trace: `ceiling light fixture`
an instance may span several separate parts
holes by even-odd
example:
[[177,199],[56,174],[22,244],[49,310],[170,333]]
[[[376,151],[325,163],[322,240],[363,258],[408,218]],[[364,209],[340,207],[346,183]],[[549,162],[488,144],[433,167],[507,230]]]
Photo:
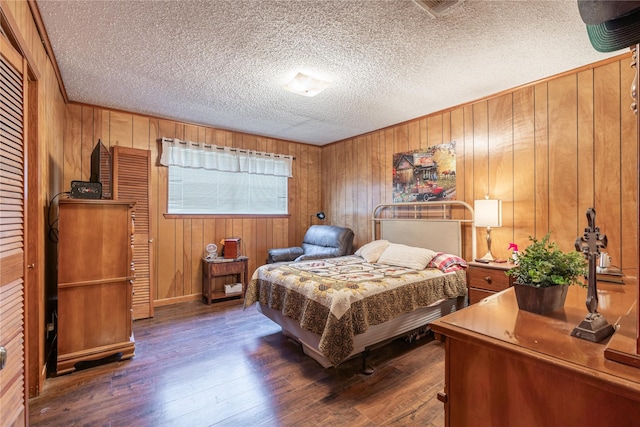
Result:
[[437,18],[445,14],[445,12],[454,6],[460,3],[464,2],[464,0],[412,0],[424,10],[433,18]]
[[291,92],[301,95],[312,97],[318,94],[331,85],[331,83],[311,77],[302,73],[297,73],[293,79],[283,86],[283,88]]

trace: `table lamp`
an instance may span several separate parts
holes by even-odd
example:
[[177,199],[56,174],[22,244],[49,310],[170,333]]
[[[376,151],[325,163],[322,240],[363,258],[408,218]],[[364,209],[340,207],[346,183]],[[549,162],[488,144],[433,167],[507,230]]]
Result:
[[486,238],[488,250],[486,254],[481,259],[489,261],[494,261],[495,259],[491,250],[491,227],[500,227],[502,220],[502,207],[501,200],[489,199],[487,195],[486,198],[481,200],[475,200],[474,204],[475,216],[475,227],[487,227],[487,233]]

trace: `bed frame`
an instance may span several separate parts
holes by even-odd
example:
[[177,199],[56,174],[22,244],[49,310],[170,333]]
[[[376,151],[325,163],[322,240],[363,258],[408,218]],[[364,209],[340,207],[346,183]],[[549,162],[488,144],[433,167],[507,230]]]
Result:
[[401,243],[411,246],[428,248],[437,251],[454,254],[464,258],[463,234],[465,224],[471,228],[471,237],[472,259],[476,259],[476,237],[473,208],[464,201],[438,201],[380,204],[374,208],[372,218],[372,239],[382,238],[397,243]]
[[[372,217],[373,239],[383,239],[412,246],[428,248],[437,251],[454,254],[464,258],[463,243],[464,226],[471,227],[472,255],[475,259],[475,232],[473,207],[463,201],[431,201],[429,202],[395,203],[378,205],[373,211]],[[349,358],[362,354],[362,371],[368,375],[374,371],[367,366],[366,359],[369,350],[418,329],[427,327],[431,322],[464,306],[466,297],[460,297],[439,301],[431,305],[399,316],[385,323],[369,327],[366,332],[355,336],[354,347]],[[318,349],[320,336],[301,328],[297,321],[284,316],[281,312],[262,305],[258,302],[257,307],[260,312],[281,326],[283,334],[292,338],[301,344],[304,352],[326,368],[334,366]]]

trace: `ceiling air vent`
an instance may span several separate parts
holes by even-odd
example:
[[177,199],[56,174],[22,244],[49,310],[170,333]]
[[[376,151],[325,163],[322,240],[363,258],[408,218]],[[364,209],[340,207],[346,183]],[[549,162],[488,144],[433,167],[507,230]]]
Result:
[[464,0],[412,0],[423,9],[430,15],[435,18],[443,15],[447,11],[457,4],[464,2]]

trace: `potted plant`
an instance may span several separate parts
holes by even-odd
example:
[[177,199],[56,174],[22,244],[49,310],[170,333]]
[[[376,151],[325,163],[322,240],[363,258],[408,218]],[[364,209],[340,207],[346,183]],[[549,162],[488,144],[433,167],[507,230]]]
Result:
[[528,239],[533,243],[518,255],[517,265],[505,273],[514,278],[514,287],[519,308],[528,311],[540,314],[550,312],[563,306],[566,298],[567,290],[569,285],[575,285],[586,286],[580,277],[587,274],[588,268],[582,253],[575,251],[565,253],[560,250],[555,242],[550,242],[550,233],[548,233],[540,240],[530,237]]

